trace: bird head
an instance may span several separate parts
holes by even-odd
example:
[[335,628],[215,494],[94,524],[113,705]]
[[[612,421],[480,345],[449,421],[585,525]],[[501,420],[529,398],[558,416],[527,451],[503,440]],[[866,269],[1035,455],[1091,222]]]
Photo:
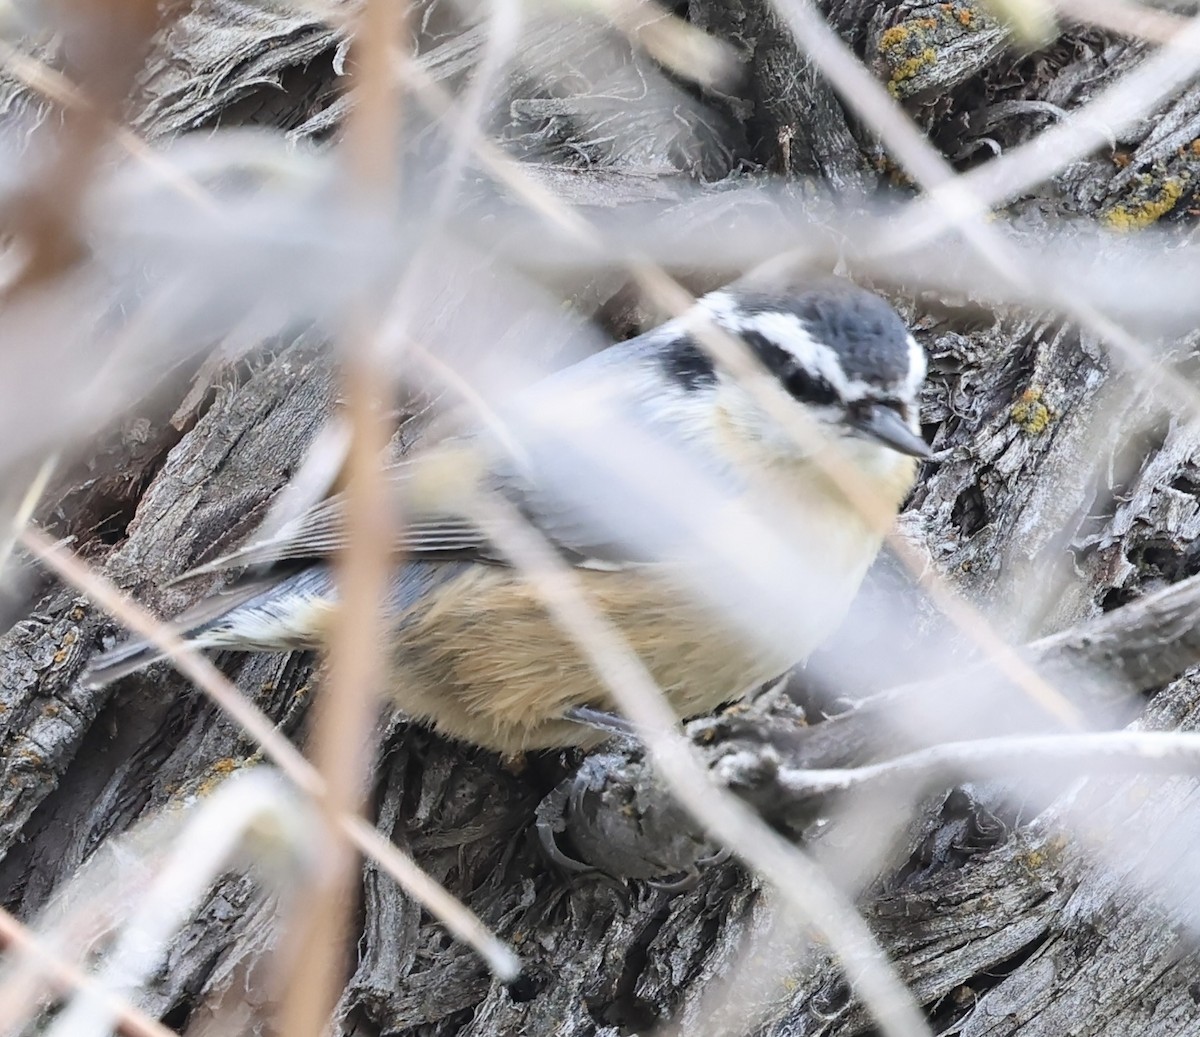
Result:
[[[792,401],[800,405],[824,435],[868,467],[897,455],[926,459],[932,454],[919,433],[919,397],[926,373],[926,355],[896,311],[882,297],[844,281],[827,280],[799,289],[772,291],[733,287],[707,294],[697,304],[699,313],[724,331],[743,340]],[[741,386],[718,369],[696,343],[694,330],[667,359],[677,380],[688,381],[693,390],[713,389],[726,416],[746,435],[765,441],[778,451],[803,453],[808,449],[778,427]]]

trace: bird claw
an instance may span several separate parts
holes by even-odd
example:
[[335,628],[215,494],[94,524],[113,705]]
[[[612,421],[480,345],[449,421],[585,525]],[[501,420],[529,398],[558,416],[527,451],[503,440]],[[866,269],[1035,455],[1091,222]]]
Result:
[[636,738],[637,734],[633,725],[623,717],[606,711],[587,706],[573,706],[566,709],[563,714],[564,718],[614,736]]
[[548,859],[563,870],[578,873],[584,873],[600,870],[571,856],[561,849],[557,841],[557,835],[565,829],[565,818],[564,811],[571,793],[560,786],[549,793],[538,806],[536,811],[535,830],[542,849]]
[[729,860],[732,855],[731,851],[726,847],[722,847],[715,853],[709,856],[698,860],[677,879],[667,881],[653,880],[647,880],[649,885],[666,893],[673,894],[687,892],[695,888],[699,881],[703,871],[711,867],[718,866]]

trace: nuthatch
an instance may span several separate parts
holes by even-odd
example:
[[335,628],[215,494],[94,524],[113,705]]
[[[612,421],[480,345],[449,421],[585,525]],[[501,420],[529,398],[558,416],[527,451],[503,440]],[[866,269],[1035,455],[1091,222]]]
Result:
[[[812,600],[795,638],[768,651],[717,606],[689,591],[669,560],[588,515],[587,472],[573,471],[585,492],[560,493],[564,462],[545,464],[557,437],[544,426],[524,458],[486,429],[444,441],[400,476],[404,523],[387,603],[391,691],[402,711],[452,737],[509,754],[529,749],[595,744],[605,736],[588,723],[612,710],[611,696],[575,644],[552,623],[535,587],[508,563],[463,505],[463,485],[482,487],[507,499],[574,567],[587,599],[619,629],[682,717],[699,715],[739,696],[806,658],[839,624],[883,540],[879,522],[867,519],[827,468],[842,464],[893,516],[914,483],[917,459],[931,456],[918,431],[918,402],[927,367],[924,353],[896,312],[882,298],[845,282],[820,281],[798,290],[766,292],[735,286],[704,296],[693,313],[579,362],[529,388],[512,414],[549,402],[559,416],[594,402],[595,390],[619,403],[614,415],[711,474],[721,493],[737,498],[759,485],[793,504],[786,521],[819,560],[824,579],[796,588]],[[345,539],[335,498],[289,524],[267,545],[271,562],[180,618],[178,627],[195,646],[260,652],[319,648],[337,597],[328,556]],[[744,342],[784,391],[781,397],[807,417],[816,442],[787,433],[753,394],[711,360],[696,325],[697,316]],[[133,642],[97,658],[87,677],[95,685],[114,680],[161,657],[152,646]],[[230,565],[256,560],[254,549],[229,555]],[[609,491],[592,487],[596,500]]]

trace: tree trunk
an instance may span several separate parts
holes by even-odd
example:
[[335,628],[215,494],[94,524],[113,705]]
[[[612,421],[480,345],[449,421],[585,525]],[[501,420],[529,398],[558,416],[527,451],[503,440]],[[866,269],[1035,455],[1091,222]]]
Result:
[[[747,709],[689,725],[718,778],[839,874],[937,1034],[1198,1033],[1194,911],[1196,781],[1186,776],[931,785],[899,799],[870,853],[862,849],[871,803],[796,795],[779,777],[793,767],[853,764],[941,740],[1045,729],[1045,714],[980,660],[884,557],[834,646]],[[378,827],[518,949],[526,972],[506,986],[369,862],[337,1025],[340,1034],[619,1034],[672,1022],[681,1032],[851,1035],[873,1023],[822,944],[779,918],[777,898],[733,859],[702,863],[691,883],[670,884],[714,851],[663,791],[637,747],[531,756],[522,769],[389,716],[374,788]],[[1200,703],[1189,601],[1138,612],[1145,596],[1197,574],[1200,423],[1159,398],[1085,330],[1044,314],[925,291],[899,272],[883,277],[932,359],[922,421],[942,461],[926,469],[900,525],[928,562],[1065,687],[1084,660],[1109,680],[1067,690],[1088,725],[1192,730]],[[726,234],[720,215],[736,202],[749,230],[697,269],[675,253],[671,269],[698,290],[740,273],[742,253],[789,247],[788,229],[773,223],[768,173],[817,220],[834,225],[831,204],[865,211],[867,190],[911,191],[904,175],[794,45],[782,21],[763,0],[688,0],[688,20],[738,47],[746,66],[736,85],[718,96],[660,76],[652,59],[597,23],[538,16],[522,35],[520,57],[485,113],[487,126],[556,194],[621,234],[652,213],[644,240],[665,248],[682,227]],[[338,401],[328,343],[313,329],[288,329],[249,349],[227,339],[208,359],[165,362],[119,420],[71,446],[35,517],[159,614],[175,615],[212,585],[168,581],[247,538]],[[115,628],[88,600],[31,574],[20,618],[0,640],[0,888],[17,916],[33,919],[108,838],[258,762],[257,746],[175,672],[162,666],[94,692],[78,676]],[[1035,50],[975,3],[832,1],[828,19],[960,171],[1018,146],[1137,66],[1148,46],[1071,23]],[[345,39],[305,8],[202,0],[162,29],[141,76],[129,120],[151,142],[215,127],[261,126],[322,147],[341,134]],[[1190,86],[1106,148],[1068,166],[1006,212],[1021,240],[1098,221],[1118,230],[1188,227],[1199,183],[1200,89]],[[184,1034],[261,1033],[269,1023],[268,954],[279,944],[269,892],[234,874],[219,881],[138,1003]],[[431,327],[475,293],[506,294],[516,278],[489,265],[515,253],[521,276],[625,335],[647,318],[624,276],[584,258],[561,264],[555,241],[530,250],[481,235],[430,261]],[[302,741],[315,668],[310,656],[222,656],[220,665],[289,737]],[[444,84],[464,89],[487,35],[433,0],[409,20],[421,66]],[[540,231],[469,166],[459,208],[500,212],[518,242]],[[535,829],[539,816],[564,849],[601,871],[575,874],[549,861]],[[913,623],[899,637],[878,618],[880,596],[901,586]],[[0,109],[32,126],[45,103],[5,80]],[[933,679],[926,656],[937,646],[974,668]],[[1173,369],[1188,377],[1197,358],[1195,335],[1171,342]],[[402,417],[401,449],[421,427],[426,401],[413,399]],[[842,707],[892,685],[908,686],[847,714]],[[859,671],[835,660],[883,655],[888,665]],[[512,325],[509,341],[550,334],[545,325]],[[633,104],[649,77],[662,87]]]

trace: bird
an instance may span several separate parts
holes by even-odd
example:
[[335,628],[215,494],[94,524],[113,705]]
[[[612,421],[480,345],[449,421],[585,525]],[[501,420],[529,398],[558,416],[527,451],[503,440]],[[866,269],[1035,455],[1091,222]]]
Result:
[[[385,606],[389,697],[406,715],[446,736],[512,758],[530,750],[593,746],[624,729],[606,686],[571,639],[554,625],[534,585],[512,565],[463,501],[481,487],[510,503],[572,567],[584,595],[624,636],[683,719],[734,701],[805,660],[841,623],[886,533],[865,515],[829,468],[847,469],[894,518],[914,484],[920,462],[933,456],[919,429],[919,402],[927,371],[926,354],[896,310],[882,296],[842,279],[824,278],[780,286],[738,282],[702,296],[690,312],[546,376],[519,395],[509,414],[550,416],[507,439],[480,422],[397,468],[403,518]],[[796,594],[809,600],[796,636],[769,648],[723,610],[692,592],[667,549],[672,531],[648,539],[622,535],[620,516],[638,510],[631,506],[590,507],[620,494],[592,486],[554,430],[554,420],[572,420],[599,398],[614,405],[610,416],[711,478],[718,499],[752,499],[760,487],[791,505],[786,521],[822,568],[822,580],[802,581]],[[330,555],[344,542],[343,501],[335,495],[287,524],[271,537],[202,568],[244,568],[244,574],[175,621],[175,628],[196,648],[270,652],[318,649],[327,635],[337,596]],[[705,348],[703,326],[741,340],[814,435],[798,438]],[[84,676],[89,686],[103,686],[163,657],[152,644],[136,640],[95,657]]]

